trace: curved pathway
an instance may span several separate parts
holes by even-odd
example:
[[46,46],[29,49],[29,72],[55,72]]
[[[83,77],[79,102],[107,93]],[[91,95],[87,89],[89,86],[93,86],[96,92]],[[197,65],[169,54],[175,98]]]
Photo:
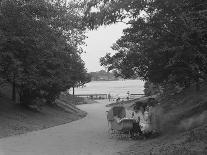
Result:
[[135,142],[128,140],[119,140],[115,138],[110,138],[107,132],[108,128],[106,117],[106,109],[105,104],[109,101],[99,101],[99,103],[83,105],[79,106],[79,108],[87,112],[88,114],[85,118],[66,124],[50,128],[43,130],[32,132],[25,134],[14,136],[6,138],[0,139],[0,155],[62,155],[107,155],[116,154]]

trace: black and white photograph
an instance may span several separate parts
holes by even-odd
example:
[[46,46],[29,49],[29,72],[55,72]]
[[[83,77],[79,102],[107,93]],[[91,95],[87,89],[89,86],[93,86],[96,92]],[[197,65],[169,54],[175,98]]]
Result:
[[207,155],[207,0],[0,0],[0,155]]

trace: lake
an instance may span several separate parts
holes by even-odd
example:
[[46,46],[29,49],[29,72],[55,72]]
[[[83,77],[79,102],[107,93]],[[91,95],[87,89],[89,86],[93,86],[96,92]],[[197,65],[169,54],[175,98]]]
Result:
[[[121,80],[119,81],[93,81],[89,83],[88,83],[83,87],[75,88],[75,94],[108,94],[110,93],[113,97],[117,98],[118,97],[126,97],[129,90],[130,94],[143,94],[144,86],[144,81],[138,80]],[[72,90],[69,90],[70,94],[72,94]]]

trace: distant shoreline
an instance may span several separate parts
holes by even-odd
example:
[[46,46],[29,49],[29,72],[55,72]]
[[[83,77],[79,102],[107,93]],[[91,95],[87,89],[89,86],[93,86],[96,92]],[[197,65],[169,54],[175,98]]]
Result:
[[101,82],[108,81],[121,81],[134,80],[140,80],[138,79],[118,79],[116,80],[93,80],[90,82],[99,81],[103,81]]

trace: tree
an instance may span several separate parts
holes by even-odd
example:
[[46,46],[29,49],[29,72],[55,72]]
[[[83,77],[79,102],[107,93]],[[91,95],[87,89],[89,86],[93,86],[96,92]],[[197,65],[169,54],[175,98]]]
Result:
[[156,85],[147,81],[146,83],[145,81],[144,88],[144,93],[146,96],[157,95],[155,94],[160,94],[162,91],[159,85]]
[[[89,8],[86,13],[86,17],[85,17],[89,27],[94,28],[100,25],[105,24],[105,25],[117,22],[122,22],[127,19],[127,23],[131,26],[124,30],[124,34],[116,43],[112,48],[118,52],[111,57],[108,53],[105,57],[101,58],[101,64],[111,70],[116,70],[118,74],[125,78],[138,77],[144,80],[160,84],[169,81],[176,83],[183,86],[187,83],[196,82],[198,85],[200,79],[205,79],[207,71],[207,57],[206,52],[207,44],[206,40],[207,30],[206,26],[207,24],[207,12],[206,8],[207,4],[202,0],[197,1],[193,0],[186,1],[184,0],[177,0],[173,1],[167,0],[140,1],[132,0],[127,1],[119,0],[115,1],[109,0],[104,1],[89,1]],[[96,12],[90,10],[94,7],[98,8]]]
[[[85,34],[84,36],[85,28],[82,21],[83,15],[80,11],[83,9],[82,3],[77,3],[74,1],[67,4],[65,1],[59,0],[55,1],[33,0],[29,1],[19,0],[6,0],[0,2],[0,77],[8,83],[13,85],[13,96],[17,90],[20,97],[20,102],[25,105],[31,103],[37,99],[45,99],[48,103],[52,103],[59,95],[61,91],[65,91],[74,85],[79,82],[86,82],[87,80],[83,78],[86,74],[86,70],[80,56],[81,50],[80,46],[84,43]],[[75,70],[74,71],[74,66],[79,69]]]

